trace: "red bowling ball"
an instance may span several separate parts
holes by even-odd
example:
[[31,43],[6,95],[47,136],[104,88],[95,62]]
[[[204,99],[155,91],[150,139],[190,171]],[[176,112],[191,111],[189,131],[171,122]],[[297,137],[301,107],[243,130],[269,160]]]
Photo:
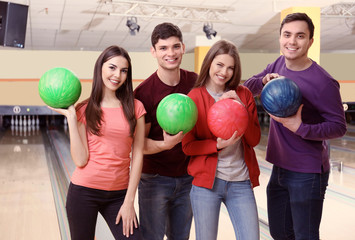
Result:
[[211,132],[217,137],[224,139],[229,139],[233,134],[236,130],[238,132],[237,136],[243,135],[248,125],[248,113],[246,109],[239,101],[232,99],[224,99],[217,102],[210,108],[207,116],[207,120],[208,126]]

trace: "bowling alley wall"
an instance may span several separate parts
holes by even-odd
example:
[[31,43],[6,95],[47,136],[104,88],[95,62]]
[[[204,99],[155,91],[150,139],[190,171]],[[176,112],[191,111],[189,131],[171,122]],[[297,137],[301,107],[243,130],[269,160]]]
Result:
[[[64,67],[73,71],[78,77],[82,84],[82,92],[79,101],[83,100],[89,96],[91,90],[92,78],[95,61],[101,52],[91,51],[36,51],[21,49],[4,48],[0,48],[0,105],[19,105],[44,106],[43,102],[39,96],[38,91],[38,82],[43,73],[52,68],[57,67]],[[341,85],[341,93],[343,102],[355,102],[355,70],[354,66],[355,58],[355,53],[350,54],[342,53],[325,53],[320,55],[320,65],[326,69]],[[240,53],[242,64],[242,80],[246,80],[249,77],[263,70],[267,64],[273,61],[278,57],[278,53]],[[130,52],[133,69],[133,83],[135,87],[157,69],[156,61],[149,52]],[[184,57],[181,67],[194,72],[194,53],[187,53]]]

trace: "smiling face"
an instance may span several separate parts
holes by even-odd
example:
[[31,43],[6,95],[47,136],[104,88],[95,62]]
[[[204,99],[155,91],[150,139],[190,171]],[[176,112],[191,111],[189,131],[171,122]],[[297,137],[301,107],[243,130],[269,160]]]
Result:
[[128,71],[129,65],[127,59],[122,56],[117,56],[112,58],[105,62],[102,66],[102,78],[104,85],[104,91],[110,91],[114,92],[123,85],[127,78]]
[[159,40],[151,50],[152,55],[156,58],[158,62],[159,68],[162,68],[166,70],[171,70],[178,69],[180,66],[185,49],[185,48],[184,44],[180,41],[178,37],[169,37],[171,38],[163,39],[159,39]]
[[213,90],[217,93],[219,92],[223,92],[225,89],[225,84],[232,78],[235,68],[235,62],[233,57],[227,54],[220,54],[215,57],[212,62],[210,66],[209,73],[209,78],[207,82],[206,87]]
[[282,53],[285,57],[287,61],[296,61],[300,63],[308,61],[308,50],[311,46],[313,42],[313,38],[310,39],[310,32],[307,23],[304,21],[292,21],[284,24],[281,30],[281,33],[279,41],[280,45],[280,49]]

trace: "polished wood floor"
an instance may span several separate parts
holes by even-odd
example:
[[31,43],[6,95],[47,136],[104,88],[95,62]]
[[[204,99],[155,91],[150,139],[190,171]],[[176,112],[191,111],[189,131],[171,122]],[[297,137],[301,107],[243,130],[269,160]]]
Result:
[[[0,234],[0,239],[23,240],[34,240],[69,239],[61,233],[59,221],[65,221],[57,213],[54,199],[56,195],[51,184],[46,155],[41,134],[35,131],[25,134],[8,129],[0,134]],[[331,156],[333,164],[326,196],[321,227],[321,240],[354,240],[355,217],[355,140],[354,127],[350,126],[348,134],[342,138],[331,141]],[[267,140],[267,128],[265,128],[259,145],[255,148],[261,169],[260,186],[254,189],[257,202],[260,221],[260,239],[271,239],[267,226],[266,197],[265,190],[270,173],[271,165],[264,160]],[[218,240],[224,240],[235,239],[233,229],[226,209],[222,205],[220,217]],[[104,229],[106,224],[99,220],[97,240],[109,240],[113,237]],[[190,239],[194,240],[194,226],[192,226]],[[69,150],[62,149],[64,157],[64,152]]]
[[27,136],[25,137],[14,138],[9,130],[0,141],[0,239],[19,240],[25,239],[32,240],[56,240],[61,239],[58,222],[48,170],[44,148],[40,138],[36,136],[36,144],[32,143]]

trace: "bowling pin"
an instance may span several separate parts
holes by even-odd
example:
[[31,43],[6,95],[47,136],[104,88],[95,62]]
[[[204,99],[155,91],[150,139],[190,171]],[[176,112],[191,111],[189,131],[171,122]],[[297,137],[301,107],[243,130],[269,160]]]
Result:
[[15,115],[15,126],[18,126],[18,117],[19,116]]
[[33,137],[35,134],[35,126],[33,125],[31,127]]
[[64,130],[66,134],[68,131],[68,124],[67,119],[68,118],[64,117]]
[[32,121],[31,120],[31,115],[28,115],[27,122],[27,126],[31,126]]
[[14,126],[14,119],[12,114],[11,117],[11,127]]
[[32,130],[31,126],[27,126],[27,133],[29,137],[32,135]]

